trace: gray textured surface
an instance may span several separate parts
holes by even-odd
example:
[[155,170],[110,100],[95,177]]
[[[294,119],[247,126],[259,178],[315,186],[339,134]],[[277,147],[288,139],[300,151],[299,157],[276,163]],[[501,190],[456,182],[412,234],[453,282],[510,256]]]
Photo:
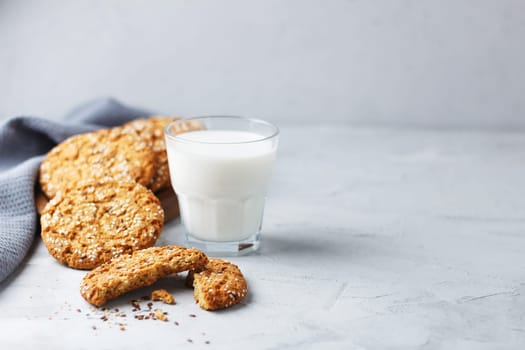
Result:
[[[116,348],[140,349],[147,347],[203,348],[206,339],[217,349],[427,349],[523,349],[525,342],[525,188],[522,183],[525,172],[525,133],[378,129],[368,129],[337,125],[295,126],[281,124],[281,143],[266,214],[262,249],[258,255],[234,259],[247,276],[251,292],[246,304],[225,312],[213,313],[202,311],[193,303],[191,292],[183,287],[181,282],[164,282],[163,286],[176,293],[177,305],[163,308],[170,312],[170,323],[135,321],[128,300],[148,292],[143,290],[110,304],[127,312],[125,333],[111,322],[103,322],[79,296],[78,287],[84,272],[68,269],[55,262],[39,241],[20,273],[13,277],[9,286],[0,290],[0,348]],[[160,244],[181,242],[181,226],[174,222],[165,229]]]
[[55,118],[79,101],[102,95],[114,96],[133,104],[156,107],[159,111],[187,116],[217,114],[257,116],[274,122],[291,121],[347,121],[373,123],[499,127],[525,126],[525,74],[524,23],[525,2],[512,0],[436,0],[420,1],[398,0],[335,0],[177,1],[23,0],[25,1],[0,1],[0,118],[29,113]]

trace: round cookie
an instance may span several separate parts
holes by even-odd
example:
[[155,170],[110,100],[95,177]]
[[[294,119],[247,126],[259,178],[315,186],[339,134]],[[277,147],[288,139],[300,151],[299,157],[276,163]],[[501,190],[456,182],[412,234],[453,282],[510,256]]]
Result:
[[121,127],[124,133],[137,134],[143,142],[144,142],[151,148],[155,155],[156,169],[151,180],[147,186],[153,191],[157,191],[161,189],[169,187],[170,181],[169,171],[164,136],[164,128],[171,122],[181,118],[176,117],[152,117],[148,118],[137,119],[125,124]]
[[134,181],[147,186],[152,179],[155,169],[155,156],[151,148],[136,135],[124,133],[118,128],[97,131],[73,136],[59,144],[50,151],[42,163],[40,169],[40,179],[41,188],[48,198],[53,198],[59,191],[76,187],[86,182],[111,180]]
[[158,238],[163,227],[164,213],[159,201],[151,191],[139,184],[132,182],[122,182],[110,181],[101,183],[95,182],[83,185],[74,189],[62,191],[46,205],[41,216],[41,233],[42,239],[49,253],[60,262],[73,268],[82,269],[91,269],[117,256],[137,250],[153,246]]
[[[166,149],[164,130],[169,123],[181,119],[177,117],[168,117],[156,116],[154,117],[139,119],[124,124],[121,128],[126,133],[135,133],[145,142],[149,145],[155,154],[156,164],[156,170],[151,181],[148,186],[153,192],[170,187],[170,177]],[[204,127],[200,124],[193,121],[189,122],[181,122],[177,132],[184,132],[200,130]]]
[[247,284],[239,268],[233,263],[223,260],[215,258],[210,258],[202,271],[193,271],[188,274],[187,283],[194,287],[194,298],[200,307],[206,310],[216,310],[226,308],[234,305],[243,300],[247,293]]

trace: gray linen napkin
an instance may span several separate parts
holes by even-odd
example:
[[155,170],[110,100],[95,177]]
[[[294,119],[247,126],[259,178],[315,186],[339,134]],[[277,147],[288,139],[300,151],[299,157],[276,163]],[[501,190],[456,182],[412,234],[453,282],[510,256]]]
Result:
[[119,125],[129,120],[151,115],[148,111],[125,106],[110,98],[105,98],[89,102],[75,109],[67,115],[62,123],[49,121],[44,119],[33,117],[17,117],[10,120],[0,127],[0,282],[7,278],[21,263],[32,243],[37,226],[37,215],[34,203],[34,188],[39,166],[44,156],[53,146],[72,135],[101,128]]

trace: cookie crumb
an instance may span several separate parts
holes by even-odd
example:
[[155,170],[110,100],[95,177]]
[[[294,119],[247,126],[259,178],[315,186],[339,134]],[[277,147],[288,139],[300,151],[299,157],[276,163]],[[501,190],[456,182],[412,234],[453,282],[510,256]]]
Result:
[[[151,299],[155,301],[162,301],[163,303],[170,304],[174,304],[176,303],[174,298],[173,295],[164,289],[160,289],[158,290],[154,290],[151,294]],[[148,305],[149,307],[149,302]]]
[[168,321],[168,317],[165,314],[161,309],[155,309],[154,316],[157,319],[165,322]]

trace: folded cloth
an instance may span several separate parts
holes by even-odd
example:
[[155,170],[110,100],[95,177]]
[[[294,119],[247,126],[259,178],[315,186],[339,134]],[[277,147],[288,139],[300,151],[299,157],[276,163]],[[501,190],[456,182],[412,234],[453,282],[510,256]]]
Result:
[[7,278],[21,263],[28,251],[32,243],[37,226],[37,215],[34,202],[34,190],[39,166],[44,156],[53,146],[72,135],[107,127],[119,125],[133,119],[150,115],[152,113],[145,110],[128,107],[112,99],[104,98],[87,103],[75,109],[65,117],[65,122],[54,122],[34,117],[17,117],[10,120],[0,127],[0,282]]

